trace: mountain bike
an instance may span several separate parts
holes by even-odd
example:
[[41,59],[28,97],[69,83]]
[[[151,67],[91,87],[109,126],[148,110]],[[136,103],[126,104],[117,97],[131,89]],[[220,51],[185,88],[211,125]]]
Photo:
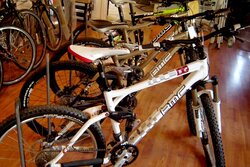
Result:
[[32,70],[35,60],[36,46],[32,38],[27,32],[22,29],[18,27],[10,26],[2,26],[4,27],[0,27],[0,58],[2,62],[3,70],[4,73],[3,78],[3,85],[8,85],[16,83],[20,81]]
[[[43,82],[44,75],[46,74],[45,69],[41,69],[35,76],[29,78],[23,87],[20,93],[21,105],[23,107],[27,107],[31,100],[32,102],[32,98],[28,90],[28,89],[33,88],[31,89],[37,90],[35,87],[39,84]],[[77,63],[61,63],[63,64],[57,63],[52,63],[50,70],[51,70],[51,79],[55,74],[57,76],[56,71],[60,71],[63,73],[60,73],[64,76],[63,71],[68,71],[72,70],[73,71],[77,68],[79,68],[75,71],[79,71],[81,65],[74,65]],[[76,39],[75,43],[82,44],[80,45],[90,46],[94,45],[96,47],[108,47],[109,45],[103,41],[98,40],[94,40],[90,41],[87,38],[86,41],[83,37],[83,39]],[[55,54],[51,60],[52,62],[55,61],[59,60],[62,55],[66,52],[67,52],[67,48],[69,44],[66,44],[64,47]],[[36,99],[36,103],[42,102],[46,97],[41,97],[38,99]],[[130,54],[132,55],[128,55],[128,58],[141,53],[143,52],[135,52]],[[63,88],[61,89],[52,89],[53,91],[51,94],[55,94],[60,95],[60,93],[58,92],[54,92],[57,90],[62,90]],[[56,84],[56,79],[52,79],[51,86],[54,87],[60,87],[58,86],[54,86],[52,85]],[[89,84],[91,85],[87,86],[89,90],[84,91],[86,92],[90,92],[92,85],[98,85],[96,84]],[[52,97],[52,99],[56,101],[58,100],[62,102],[63,101],[59,100],[61,98]],[[45,88],[45,85],[41,87],[44,87],[42,88],[38,88],[38,92],[39,90],[43,91],[45,91],[41,89]],[[63,100],[65,105],[67,103],[69,99],[67,100]],[[86,74],[90,73],[91,74],[93,72],[86,72]],[[176,48],[175,51],[173,54],[178,50]],[[36,94],[36,91],[31,92]],[[171,26],[167,28],[169,29],[173,26]],[[73,96],[69,95],[71,96],[67,96],[72,98]],[[93,66],[89,68],[93,69]],[[55,70],[55,71],[54,73],[53,70]],[[87,81],[86,84],[88,85]],[[62,96],[65,97],[67,97],[66,96]],[[98,87],[97,88],[100,90]]]
[[[97,47],[106,47],[113,46],[118,43],[131,43],[131,36],[128,34],[134,33],[134,38],[133,43],[143,44],[144,32],[140,29],[150,26],[156,22],[156,20],[151,20],[146,22],[140,23],[140,20],[144,18],[153,17],[164,16],[168,16],[172,14],[177,14],[174,16],[180,16],[187,15],[187,8],[186,3],[175,3],[179,4],[174,8],[170,9],[165,9],[158,12],[151,12],[139,14],[135,14],[133,6],[136,3],[133,1],[116,1],[112,1],[112,3],[117,6],[119,12],[120,22],[114,22],[106,20],[88,20],[87,26],[91,28],[95,31],[100,33],[105,34],[105,39],[101,39],[89,37],[79,38],[78,36],[80,33],[80,29],[77,29],[73,34],[73,44],[92,46]],[[72,58],[66,49],[68,45],[72,44],[72,42],[68,42],[63,46],[61,50],[60,49],[50,61],[57,61],[65,57]],[[168,33],[171,28],[176,27],[174,26],[178,24],[175,22],[171,22],[171,24],[167,24],[158,35],[151,42],[155,42]],[[131,23],[127,23],[125,20],[122,6],[128,3],[129,5],[131,19]],[[135,57],[142,57],[146,56],[140,56],[141,52],[136,54],[140,55]],[[175,32],[176,35],[180,30],[177,29]],[[166,22],[159,24],[165,25]],[[133,57],[132,56],[127,57]],[[158,24],[160,23],[155,23]]]
[[[51,104],[58,104],[71,106],[82,110],[88,107],[98,104],[103,103],[103,84],[100,80],[98,70],[94,66],[79,62],[66,62],[55,62],[50,65],[50,100]],[[46,83],[46,68],[43,68],[30,77],[25,83],[20,92],[21,109],[29,106],[45,104],[47,103],[47,96],[45,93],[47,88]],[[119,66],[115,67],[111,67],[106,71],[106,75],[108,75],[110,82],[112,82],[113,88],[118,88],[125,87],[139,81],[147,76],[145,77],[142,68],[135,66],[131,67],[125,66],[126,67]],[[152,70],[149,74],[152,76],[156,75],[163,67],[167,62],[181,47],[177,46],[172,49],[169,54],[167,51],[166,57],[161,58],[161,59]],[[128,106],[133,108],[137,105],[137,100],[135,94],[131,94],[122,101],[123,105]],[[192,113],[188,111],[190,111],[190,102],[191,101],[187,100],[187,109],[188,119],[190,127],[191,133],[195,134],[193,124]],[[197,17],[195,16],[211,15],[209,11],[204,13],[191,16],[178,18],[179,20],[183,19],[184,20]],[[123,78],[124,74],[122,70],[127,71],[127,76]],[[189,49],[182,46],[182,50],[187,50]],[[124,56],[119,54],[118,58],[122,58]],[[184,60],[181,60],[182,64],[186,64]],[[124,55],[127,56],[129,52],[125,52]],[[139,53],[136,51],[131,54]],[[187,96],[190,96],[190,93],[187,93]],[[169,17],[164,19],[170,19]],[[158,53],[161,51],[155,51]]]
[[[59,165],[64,166],[99,166],[111,163],[115,166],[123,166],[128,165],[134,162],[138,156],[139,152],[137,145],[146,135],[169,111],[185,94],[188,90],[192,90],[193,107],[196,117],[197,136],[200,138],[203,148],[207,166],[225,166],[225,161],[222,141],[219,126],[220,123],[218,115],[220,111],[219,106],[214,100],[218,83],[214,80],[209,78],[209,67],[208,56],[204,50],[203,41],[208,39],[217,34],[228,35],[234,35],[235,31],[240,29],[239,24],[232,27],[226,27],[219,30],[208,35],[186,40],[176,40],[172,41],[166,40],[159,43],[142,46],[142,49],[151,48],[165,48],[171,45],[191,45],[194,49],[193,55],[190,58],[191,62],[183,66],[173,69],[155,77],[137,83],[126,88],[115,90],[111,90],[108,81],[104,93],[105,101],[104,105],[95,106],[82,111],[64,106],[43,106],[27,109],[21,113],[21,117],[22,128],[25,129],[23,136],[25,156],[27,165],[47,166],[54,167]],[[136,122],[137,118],[133,111],[125,107],[119,107],[118,104],[124,97],[131,93],[147,88],[184,76],[188,75],[165,100],[144,122],[139,125]],[[0,153],[4,160],[2,164],[6,163],[13,164],[13,151],[17,151],[14,146],[18,147],[16,140],[16,130],[15,116],[13,115],[0,124],[1,148],[5,153]],[[114,139],[107,145],[99,121],[105,118],[111,120]],[[108,49],[98,48],[96,52],[105,56],[124,51],[124,49]],[[40,122],[44,128],[37,128],[35,131],[26,126],[31,123],[35,120]],[[89,48],[82,48],[88,52],[91,57],[80,55],[86,58],[97,57]],[[120,130],[120,120],[126,121],[124,130]],[[95,61],[99,67],[103,67],[102,62],[95,58]],[[210,83],[214,83],[211,90],[204,87]],[[51,127],[49,129],[47,119],[49,118]],[[16,164],[19,164],[16,156],[14,156]],[[107,81],[104,74],[102,80]]]
[[[54,62],[50,64],[50,104],[58,104],[65,105],[80,109],[82,110],[93,105],[100,104],[104,102],[103,92],[105,85],[101,82],[99,72],[100,70],[90,60],[84,59],[85,63],[81,62],[71,61]],[[22,88],[19,96],[21,103],[21,108],[31,107],[30,106],[46,104],[47,102],[47,95],[43,93],[47,91],[46,80],[46,68],[42,68],[29,78],[27,79]],[[112,89],[125,87],[133,84],[143,79],[147,79],[148,77],[140,66],[127,66],[129,65],[122,66],[119,65],[115,66],[110,66],[105,68],[105,74],[110,82],[112,82]],[[176,46],[173,48],[169,47],[165,52],[166,57],[161,58],[154,68],[149,73],[151,78],[156,75],[161,70],[179,49],[186,53],[181,55],[181,64],[185,65],[188,55],[188,51],[193,48],[183,46]],[[128,106],[134,109],[137,104],[137,100],[135,94],[131,94],[122,100],[121,105]],[[192,112],[190,112],[190,100],[187,100],[187,113],[191,132],[195,134],[193,125]],[[122,55],[115,55],[119,58],[125,57],[130,54],[126,48]],[[140,51],[129,49],[132,54],[145,51]],[[187,17],[177,18],[185,20],[191,17]],[[164,50],[160,49],[154,52],[160,53]],[[81,49],[81,46],[74,45],[74,47]],[[205,15],[210,12],[199,14],[200,15]],[[92,48],[92,52],[94,52],[96,48]],[[190,91],[187,96],[191,96]],[[197,16],[193,16],[190,18],[195,18]],[[176,39],[179,39],[176,35]],[[79,55],[79,53],[74,55]]]

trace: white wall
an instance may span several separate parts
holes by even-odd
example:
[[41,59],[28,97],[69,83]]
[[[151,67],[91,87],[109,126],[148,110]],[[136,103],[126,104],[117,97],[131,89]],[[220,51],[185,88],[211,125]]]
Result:
[[94,2],[94,11],[93,9],[91,16],[92,14],[92,19],[102,19],[106,20],[107,18],[107,10],[108,0],[93,0]]

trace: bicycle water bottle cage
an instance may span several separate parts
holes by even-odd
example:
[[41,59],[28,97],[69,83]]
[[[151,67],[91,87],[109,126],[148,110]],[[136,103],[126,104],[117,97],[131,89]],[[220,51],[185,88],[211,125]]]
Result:
[[105,58],[115,55],[122,55],[129,54],[130,52],[128,49],[124,48],[103,48],[87,47],[79,45],[70,45],[68,48],[69,53],[73,55],[75,57],[79,59],[84,62],[90,63],[93,62],[98,59]]
[[96,31],[103,33],[104,33],[110,30],[119,29],[124,29],[129,28],[128,24],[125,23],[113,22],[105,20],[89,20],[88,22],[88,26],[89,26]]

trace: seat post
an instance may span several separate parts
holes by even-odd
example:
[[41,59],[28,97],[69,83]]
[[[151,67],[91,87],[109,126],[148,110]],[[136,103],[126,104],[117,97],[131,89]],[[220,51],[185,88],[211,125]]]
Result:
[[101,83],[104,90],[102,91],[110,91],[111,89],[109,84],[108,83],[105,73],[105,71],[103,63],[101,60],[98,60],[98,65],[97,66],[99,74],[101,79]]
[[123,8],[122,10],[122,5],[118,5],[117,9],[118,7],[118,9],[120,20],[120,22],[124,22],[125,18],[124,17]]

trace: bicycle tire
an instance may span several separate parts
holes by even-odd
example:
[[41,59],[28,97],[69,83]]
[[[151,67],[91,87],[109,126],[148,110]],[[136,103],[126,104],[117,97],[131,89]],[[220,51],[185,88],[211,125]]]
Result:
[[[5,17],[10,18],[10,20],[8,24],[14,25],[23,29],[29,33],[32,37],[36,45],[37,50],[36,55],[35,62],[33,66],[33,69],[37,68],[42,62],[42,61],[44,58],[46,50],[46,36],[45,29],[40,19],[33,11],[25,9],[18,10],[13,3],[13,2],[8,1],[10,2],[6,2],[6,5],[9,7],[5,10],[7,10],[9,14]],[[23,70],[27,70],[26,69],[20,66],[20,68],[23,68]]]
[[[189,129],[191,134],[195,136],[197,135],[196,128],[195,118],[194,113],[193,107],[192,90],[188,90],[186,93],[186,110],[188,123]],[[187,64],[193,61],[193,60],[197,60],[196,53],[193,47],[188,47],[183,49],[185,49],[185,64]],[[203,88],[200,84],[197,88],[199,89],[203,89]],[[184,75],[183,77],[184,79],[189,75]],[[184,65],[183,63],[182,65]]]
[[188,123],[189,129],[192,135],[196,136],[197,132],[196,134],[196,127],[194,118],[192,102],[192,97],[191,90],[188,90],[186,94],[186,110]]
[[75,29],[74,29],[72,33],[73,35],[72,39],[70,40],[74,41],[78,39],[76,38],[81,38],[78,36],[82,33],[84,33],[85,37],[86,35],[86,31],[85,31],[87,27],[85,23],[86,22],[81,22],[83,23],[77,24],[77,25]]
[[[209,126],[204,128],[206,129],[204,130],[208,130],[202,133],[201,141],[202,143],[206,159],[207,166],[215,166],[224,167],[225,165],[225,161],[223,147],[221,136],[220,134],[218,125],[214,109],[213,108],[213,104],[211,100],[207,94],[204,94],[200,96],[201,101],[205,114],[205,115],[201,117],[205,120],[203,120],[204,123],[207,122],[207,126]],[[207,149],[209,148],[213,148],[213,151]],[[212,143],[208,143],[210,139]],[[209,133],[208,131],[209,129]],[[210,151],[210,155],[209,153]]]
[[1,90],[3,82],[3,74],[2,61],[0,59],[0,90]]
[[[31,36],[24,30],[18,27],[12,26],[5,26],[0,28],[0,43],[3,48],[4,48],[5,52],[2,57],[3,69],[3,71],[8,72],[8,76],[6,73],[4,76],[3,81],[3,85],[10,85],[16,83],[20,81],[29,74],[33,67],[35,60],[36,51],[36,47],[34,42]],[[12,70],[12,72],[9,71]],[[22,67],[24,68],[19,68]]]
[[[75,105],[72,100],[77,97],[77,99],[81,97],[83,109],[89,106],[88,105],[87,101],[91,101],[93,104],[93,101],[100,101],[103,97],[102,92],[98,83],[94,81],[87,80],[94,76],[97,72],[95,68],[88,64],[76,61],[60,61],[58,62],[52,62],[50,65],[50,103],[55,104],[68,105],[73,107]],[[20,107],[24,108],[36,105],[42,105],[47,104],[47,93],[46,95],[47,90],[46,71],[46,67],[40,69],[34,73],[26,80],[21,89],[19,96],[21,105]],[[71,88],[67,79],[68,75],[73,71],[73,78],[71,83],[74,88],[71,93]],[[79,91],[83,91],[81,90],[88,91],[86,95],[84,94],[78,97]],[[80,78],[76,75],[82,75],[80,79],[84,81],[82,84],[77,85],[80,80],[77,80]],[[82,77],[86,74],[86,78]],[[88,85],[87,89],[84,85]],[[59,78],[60,75],[60,81]]]
[[[97,47],[109,47],[109,44],[105,42],[100,39],[89,37],[79,37],[74,40],[73,44],[78,45],[86,46]],[[64,44],[59,51],[55,54],[54,55],[51,59],[52,62],[60,60],[70,59],[70,60],[74,59],[75,61],[75,58],[68,53],[68,46],[72,44],[69,42],[68,42]]]
[[[81,111],[64,106],[38,106],[40,107],[30,108],[21,112],[20,116],[21,128],[23,129],[22,140],[23,143],[26,166],[43,166],[57,155],[63,148],[59,148],[65,146],[87,120],[88,119]],[[106,148],[104,136],[99,125],[93,123],[82,135],[78,141],[74,144],[71,150],[66,153],[64,157],[60,160],[60,163],[95,158],[104,158]],[[14,114],[4,120],[0,125],[0,137],[1,141],[0,146],[1,150],[0,157],[1,155],[0,163],[4,166],[20,166],[19,150],[18,137],[16,133],[17,131],[16,117]],[[53,131],[51,131],[51,135],[48,135],[48,128],[46,130],[36,129],[31,129],[27,126],[35,120],[41,122],[47,127],[48,127],[48,118],[50,120]],[[56,141],[55,138],[69,122],[75,124],[70,128],[60,137]],[[102,166],[100,165],[95,165],[95,167]]]
[[[57,51],[60,47],[62,40],[62,28],[60,19],[59,15],[57,11],[54,7],[50,5],[46,5],[46,11],[41,12],[41,19],[45,26],[46,26],[45,22],[42,17],[42,15],[46,12],[45,15],[48,16],[47,13],[51,14],[50,16],[49,14],[49,19],[52,24],[53,28],[53,31],[51,28],[51,32],[47,27],[46,32],[47,42],[47,48],[52,51]],[[54,44],[51,43],[50,38],[51,36],[55,37],[56,43]]]
[[35,63],[34,64],[33,69],[37,68],[42,62],[45,56],[46,50],[46,34],[44,26],[39,17],[33,12],[32,11],[23,9],[19,11],[19,14],[23,20],[24,30],[26,30],[32,37],[36,45],[37,50],[36,55]]

